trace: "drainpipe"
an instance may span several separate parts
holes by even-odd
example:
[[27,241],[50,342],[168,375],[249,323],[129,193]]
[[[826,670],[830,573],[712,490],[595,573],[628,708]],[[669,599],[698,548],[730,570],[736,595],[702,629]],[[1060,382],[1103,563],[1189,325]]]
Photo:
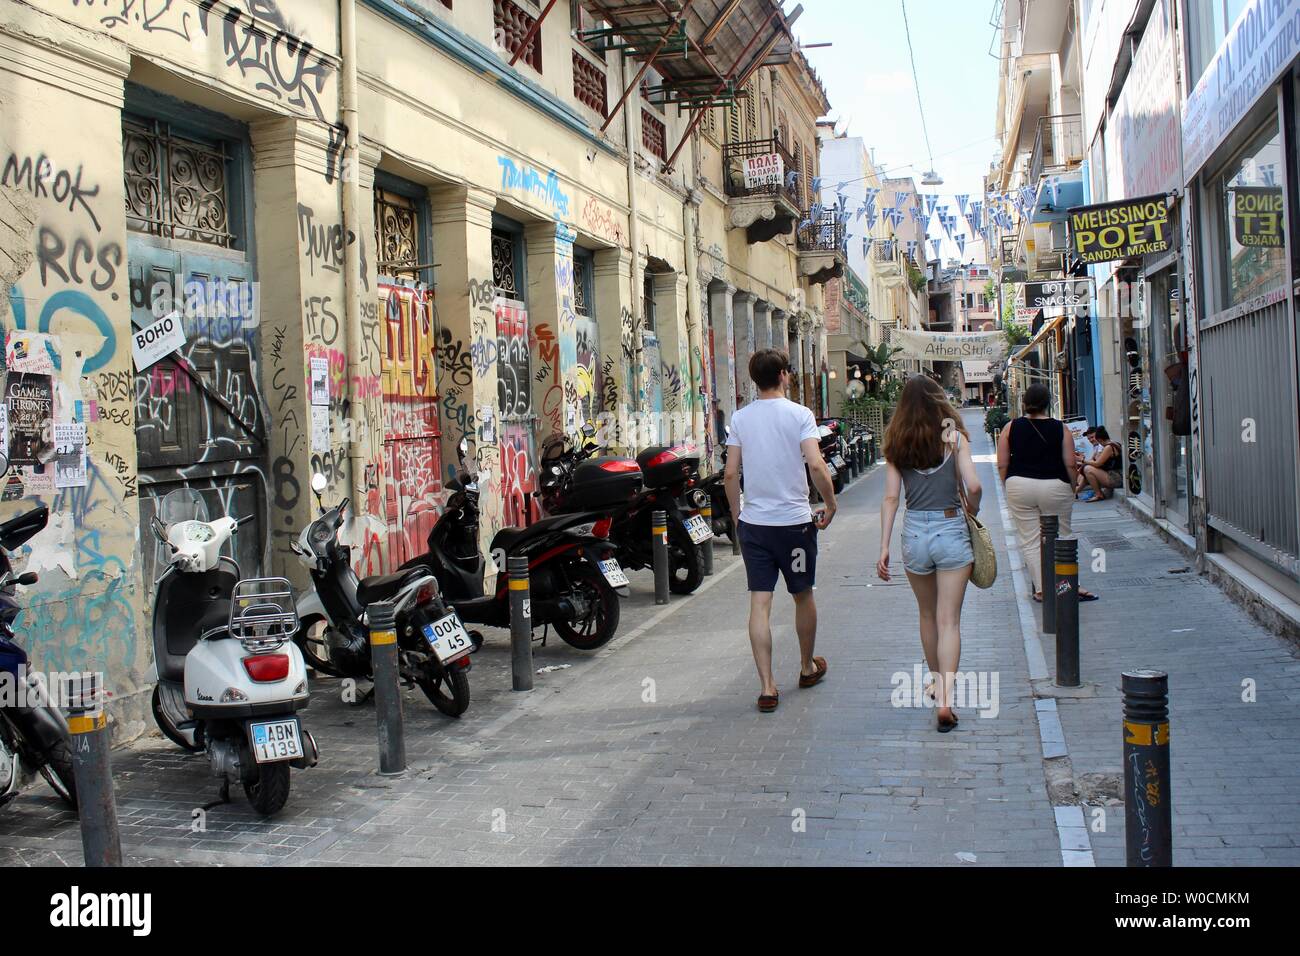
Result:
[[[635,339],[638,355],[643,347],[644,307],[641,292],[642,277],[639,268],[639,243],[640,234],[636,163],[637,155],[633,117],[640,104],[640,89],[633,89],[624,106],[625,145],[627,153],[627,174],[630,212],[629,239],[632,255],[631,297]],[[635,398],[634,414],[642,411],[640,398],[641,376],[637,367],[633,365],[629,368],[628,385],[629,396]],[[620,75],[623,86],[627,88],[629,65],[628,57],[624,53],[620,58]],[[635,452],[637,447],[620,428],[626,450]]]
[[359,151],[359,133],[357,117],[356,16],[356,0],[340,0],[341,115],[346,129],[341,175],[343,227],[345,236],[350,232],[356,234],[356,242],[344,242],[345,258],[345,339],[348,373],[347,385],[349,415],[353,420],[366,422],[367,434],[363,440],[359,428],[349,428],[347,453],[350,465],[354,516],[366,508],[365,449],[369,445],[369,417],[358,414],[365,400],[358,387],[368,369],[361,362],[362,342],[360,295],[361,289]]
[[[688,359],[692,383],[698,383],[695,400],[692,404],[691,431],[693,440],[704,442],[706,417],[711,411],[704,406],[706,372],[703,364],[701,300],[697,274],[699,245],[697,228],[698,222],[698,159],[695,143],[692,141],[692,179],[683,207],[683,225],[685,241],[685,264],[687,280],[687,316]],[[711,455],[706,457],[706,461],[711,461]]]

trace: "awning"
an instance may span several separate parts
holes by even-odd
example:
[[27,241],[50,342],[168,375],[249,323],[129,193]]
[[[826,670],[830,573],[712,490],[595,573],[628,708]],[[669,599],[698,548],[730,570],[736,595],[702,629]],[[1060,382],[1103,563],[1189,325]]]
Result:
[[1013,363],[1019,361],[1031,350],[1036,347],[1050,334],[1066,320],[1067,315],[1060,315],[1045,321],[1043,325],[1027,345],[1010,358],[1009,362]]

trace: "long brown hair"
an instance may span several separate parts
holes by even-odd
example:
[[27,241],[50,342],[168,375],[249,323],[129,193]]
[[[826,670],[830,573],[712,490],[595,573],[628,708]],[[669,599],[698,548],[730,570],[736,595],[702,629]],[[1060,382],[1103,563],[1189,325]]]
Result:
[[955,429],[969,440],[969,435],[963,424],[960,416],[940,386],[927,376],[919,374],[911,377],[906,383],[885,434],[883,451],[886,459],[900,469],[922,469],[932,467],[940,463],[944,456],[944,437],[951,434],[949,429]]

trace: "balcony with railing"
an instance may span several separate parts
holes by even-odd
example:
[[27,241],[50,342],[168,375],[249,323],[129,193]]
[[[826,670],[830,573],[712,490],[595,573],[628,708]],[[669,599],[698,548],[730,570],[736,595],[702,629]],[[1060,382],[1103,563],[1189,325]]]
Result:
[[794,158],[777,139],[773,138],[728,143],[723,150],[724,188],[728,198],[730,227],[746,229],[748,242],[752,244],[790,233],[799,216],[798,167]]
[[901,285],[905,278],[900,256],[895,243],[878,240],[871,249],[871,260],[874,273],[890,286]]
[[1036,188],[1043,175],[1053,175],[1077,169],[1086,157],[1081,114],[1062,114],[1039,117],[1035,141],[1029,160],[1027,180],[1028,184]]
[[797,231],[796,241],[800,274],[808,279],[811,284],[823,284],[844,274],[846,258],[844,247],[845,241],[845,226],[834,212],[824,212],[815,219],[809,217]]

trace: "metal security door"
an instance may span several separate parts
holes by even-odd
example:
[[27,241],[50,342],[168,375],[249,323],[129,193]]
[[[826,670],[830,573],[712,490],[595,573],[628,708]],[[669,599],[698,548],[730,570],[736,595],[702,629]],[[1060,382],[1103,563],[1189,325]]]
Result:
[[384,316],[381,371],[383,400],[385,484],[384,495],[387,530],[385,570],[390,570],[427,550],[427,537],[437,519],[442,489],[440,470],[441,460],[435,368],[434,295],[432,290],[380,283],[380,314]]
[[[261,573],[266,559],[265,492],[266,451],[264,406],[257,385],[256,354],[258,345],[257,318],[252,266],[237,253],[228,256],[177,251],[139,237],[130,237],[128,247],[133,329],[145,328],[161,316],[177,311],[187,340],[179,350],[133,377],[142,524],[155,514],[156,500],[179,486],[193,488],[204,496],[210,515],[257,516],[234,538],[235,556],[247,577]],[[154,580],[153,548],[144,547],[146,580]]]

